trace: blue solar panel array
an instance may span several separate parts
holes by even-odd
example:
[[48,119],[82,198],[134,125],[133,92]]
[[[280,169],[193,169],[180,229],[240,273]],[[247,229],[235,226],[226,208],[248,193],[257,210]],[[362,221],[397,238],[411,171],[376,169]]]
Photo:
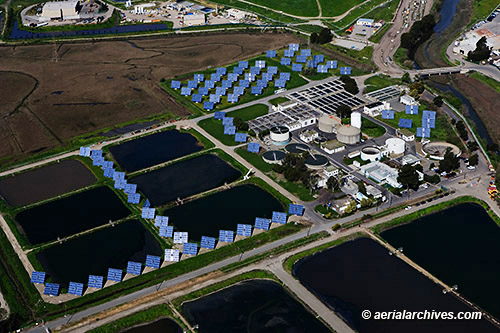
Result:
[[181,95],[184,96],[190,96],[192,91],[192,89],[187,87],[183,87],[181,90]]
[[142,218],[153,219],[155,218],[155,209],[153,208],[143,208],[142,211],[142,215],[141,213]]
[[382,119],[394,119],[395,112],[393,111],[395,110],[382,110]]
[[251,67],[250,70],[250,74],[259,75],[261,70],[259,67]]
[[90,157],[91,149],[88,147],[80,147],[80,156],[89,157]]
[[258,153],[260,149],[260,144],[258,143],[254,143],[252,142],[248,144],[248,148],[247,149],[249,152]]
[[206,103],[205,101],[203,107],[205,110],[209,110],[209,111],[214,109],[214,102],[210,101],[206,101]]
[[280,79],[287,81],[289,81],[291,77],[291,74],[287,72],[281,72],[280,75]]
[[139,204],[140,202],[140,194],[138,193],[134,193],[132,194],[128,194],[128,198],[127,202],[133,204]]
[[248,88],[250,85],[250,81],[248,80],[240,80],[239,83],[239,87]]
[[248,61],[239,61],[239,63],[238,67],[245,69],[248,69],[249,65]]
[[201,103],[202,101],[202,96],[199,94],[194,94],[192,97],[192,102],[197,103]]
[[404,128],[411,128],[412,126],[412,120],[410,119],[401,118],[399,121],[399,127]]
[[259,60],[255,62],[255,67],[260,68],[265,68],[266,66],[266,62],[263,60]]
[[83,294],[83,290],[84,286],[82,283],[70,282],[69,284],[68,293],[74,295],[78,296],[82,296]]
[[102,166],[104,163],[104,158],[102,157],[97,157],[93,158],[93,165],[96,166]]
[[204,74],[194,74],[194,81],[200,82],[204,81]]
[[252,226],[248,224],[238,224],[237,227],[237,235],[243,236],[246,237],[250,237],[252,234]]
[[328,61],[327,60],[326,65],[329,69],[336,69],[337,67],[337,61]]
[[291,58],[281,58],[281,65],[284,65],[289,66],[291,63]]
[[222,125],[226,126],[227,125],[233,125],[234,118],[232,117],[226,117],[222,119]]
[[351,71],[351,67],[341,67],[340,70],[340,75],[351,75],[352,69]]
[[293,65],[292,63],[292,71],[297,72],[301,72],[302,70],[302,66],[303,65],[294,63]]
[[188,241],[188,232],[175,232],[174,235],[174,243],[176,244],[187,243]]
[[164,216],[158,215],[155,217],[155,221],[154,225],[158,227],[163,226],[167,226],[168,224],[169,218],[168,216]]
[[435,119],[436,117],[436,112],[434,111],[424,110],[422,114],[423,119]]
[[205,87],[200,87],[198,90],[199,95],[204,96],[208,95],[209,92],[209,88]]
[[184,243],[183,246],[183,254],[192,255],[197,255],[198,248],[196,243]]
[[191,89],[196,89],[198,86],[198,82],[194,80],[190,80],[189,82],[188,80],[188,84],[187,87]]
[[[124,189],[125,187],[126,181],[122,180],[116,180],[114,186],[117,189]],[[116,172],[115,173],[116,175]]]
[[235,142],[246,142],[247,138],[247,134],[245,133],[236,133],[235,136]]
[[435,128],[435,119],[427,118],[422,118],[422,127],[431,128]]
[[305,57],[311,56],[311,49],[302,49],[300,54],[303,56],[307,56]]
[[285,50],[284,52],[284,56],[290,58],[294,57],[295,52],[292,50]]
[[59,284],[53,283],[47,283],[45,284],[44,293],[45,295],[58,296],[59,294]]
[[142,270],[142,264],[138,262],[128,261],[126,272],[130,274],[136,275],[140,275]]
[[234,240],[234,233],[233,231],[225,230],[220,230],[219,233],[219,241],[224,242],[232,243]]
[[408,114],[412,115],[414,114],[418,114],[418,105],[406,105],[405,109],[405,113]]
[[233,72],[233,73],[238,75],[242,75],[244,71],[244,69],[240,67],[234,67]]
[[316,64],[324,62],[324,55],[320,55],[322,54],[318,55],[314,55],[313,60]]
[[103,276],[101,276],[89,275],[88,286],[89,287],[93,288],[100,289],[103,287],[103,280],[104,280]]
[[326,65],[319,65],[317,68],[317,72],[320,73],[328,73],[328,69]]
[[107,280],[115,281],[117,282],[121,282],[122,278],[123,271],[119,269],[109,268],[108,271]]
[[111,178],[113,178],[115,171],[113,168],[107,168],[105,169],[104,170],[104,177]]
[[221,87],[216,87],[216,93],[214,94],[221,96],[226,95],[227,91],[227,88]]
[[136,193],[137,187],[137,185],[135,184],[126,184],[124,190],[125,193],[127,194],[131,194]]
[[206,236],[202,236],[200,246],[201,248],[214,249],[216,240],[215,238]]
[[277,56],[277,51],[275,50],[269,50],[266,52],[266,56],[269,58],[273,58]]
[[205,88],[212,89],[215,87],[215,80],[208,80],[210,81],[205,81]]
[[161,259],[159,256],[147,255],[146,260],[145,266],[157,269],[160,268],[160,263]]
[[298,55],[296,57],[296,62],[299,63],[305,63],[307,59],[307,57],[306,56]]
[[271,220],[263,218],[258,217],[256,218],[255,219],[255,227],[256,229],[267,230],[265,231],[269,230]]
[[102,156],[103,151],[101,150],[92,150],[91,153],[91,158],[93,159],[98,157],[102,157],[103,155]]
[[171,83],[171,88],[174,89],[180,89],[181,87],[181,83],[182,82],[178,81],[173,80]]
[[172,238],[173,236],[173,226],[160,226],[159,229],[159,235],[162,237]]
[[219,120],[224,119],[225,117],[225,112],[217,111],[214,114],[214,119]]
[[165,249],[165,261],[175,261],[175,262],[179,261],[179,250],[173,249]]
[[213,103],[217,103],[221,102],[220,101],[220,95],[214,94],[210,94],[209,98],[209,102],[211,102],[213,106]]
[[286,86],[286,81],[283,79],[279,79],[275,80],[275,84],[274,82],[275,87],[280,88],[285,88]]
[[304,211],[304,207],[302,205],[294,204],[290,204],[288,214],[293,215],[295,215],[302,216]]
[[251,88],[251,94],[256,95],[261,95],[263,90],[263,88],[261,87],[255,86]]
[[123,172],[115,172],[113,176],[113,180],[117,181],[118,180],[124,180],[125,178],[125,173]]
[[228,99],[228,103],[237,103],[239,98],[239,96],[234,94],[228,94],[227,99]]
[[31,283],[38,283],[43,284],[45,281],[46,273],[44,272],[33,271],[31,275]]
[[272,215],[272,219],[271,219],[273,223],[286,224],[287,220],[287,214],[283,212],[279,212],[273,211]]
[[298,51],[299,49],[299,44],[294,43],[290,43],[292,44],[289,44],[289,50]]
[[227,125],[225,126],[224,127],[224,134],[227,135],[235,135],[236,131],[236,127],[235,126]]
[[429,138],[430,136],[431,129],[430,128],[426,128],[418,127],[417,130],[417,137]]

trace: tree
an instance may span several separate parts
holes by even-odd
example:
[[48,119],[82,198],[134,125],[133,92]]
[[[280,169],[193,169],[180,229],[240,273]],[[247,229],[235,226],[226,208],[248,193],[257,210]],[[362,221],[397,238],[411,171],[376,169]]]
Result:
[[410,90],[415,90],[419,93],[417,94],[421,94],[423,93],[425,88],[423,84],[420,82],[415,82],[410,85]]
[[410,189],[417,190],[419,186],[419,180],[418,175],[415,168],[409,164],[405,164],[399,171],[397,181],[407,188],[408,189]]
[[453,153],[451,149],[452,148],[448,148],[444,156],[443,160],[441,160],[439,164],[439,168],[440,170],[448,173],[458,168],[460,164],[459,163],[459,159]]
[[469,51],[468,54],[468,58],[470,61],[474,61],[478,62],[483,60],[487,60],[490,56],[491,52],[491,47],[490,49],[487,45],[487,40],[485,36],[483,36],[476,44],[476,49],[473,51]]
[[357,210],[357,205],[355,201],[353,200],[352,200],[345,209],[344,212],[344,213],[348,214],[352,213]]
[[401,47],[407,49],[408,57],[412,60],[414,60],[416,49],[423,43],[434,33],[433,29],[436,23],[433,15],[430,14],[423,17],[422,20],[415,22],[410,29],[410,31],[401,35]]
[[360,202],[361,207],[363,208],[367,208],[371,206],[372,206],[372,200],[365,198],[363,198]]
[[410,84],[408,83],[411,83],[411,78],[409,73],[407,72],[405,72],[402,77],[402,82]]
[[440,178],[438,174],[433,174],[435,175],[430,176],[426,174],[424,174],[424,181],[434,184],[436,184],[440,182]]
[[477,166],[479,161],[478,158],[478,156],[479,155],[475,154],[469,157],[469,165],[472,166]]
[[478,149],[478,145],[476,141],[469,141],[468,143],[467,141],[467,146],[470,151],[472,152],[477,150]]
[[443,98],[440,96],[436,96],[433,100],[433,104],[437,106],[437,107],[441,107],[443,104]]
[[319,36],[316,32],[313,32],[310,36],[310,43],[314,44],[318,44]]
[[349,76],[345,75],[342,75],[340,78],[340,82],[341,80],[344,84],[344,89],[348,92],[355,95],[356,94],[359,92],[359,89],[355,80]]
[[344,104],[340,104],[342,105],[339,105],[336,111],[339,117],[342,118],[346,118],[351,116],[352,111],[350,107]]
[[318,43],[320,44],[324,44],[328,43],[332,41],[333,36],[329,28],[322,28],[318,37]]
[[337,178],[333,176],[329,177],[326,183],[327,188],[331,191],[338,191],[340,188],[340,184]]
[[357,183],[358,187],[358,191],[365,195],[367,194],[366,189],[366,187],[363,181],[361,181]]
[[431,163],[429,167],[429,170],[433,170],[431,169],[435,168],[435,164],[433,163]]

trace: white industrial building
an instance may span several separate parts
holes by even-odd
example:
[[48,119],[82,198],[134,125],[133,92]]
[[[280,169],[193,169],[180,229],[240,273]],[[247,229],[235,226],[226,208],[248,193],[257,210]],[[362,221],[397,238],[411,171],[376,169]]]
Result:
[[234,8],[231,8],[227,10],[227,16],[230,20],[231,19],[238,21],[245,19],[245,17],[251,17],[253,18],[257,16],[255,14],[244,11],[239,10]]
[[402,186],[397,180],[398,174],[398,170],[395,169],[385,164],[378,161],[375,161],[361,167],[361,173],[365,176],[372,179],[377,182],[383,184],[385,183],[395,188],[401,188]]
[[331,140],[321,143],[321,149],[325,151],[328,154],[332,154],[337,153],[346,149],[345,145],[341,143],[337,140]]
[[187,14],[189,15],[184,15],[183,20],[184,18],[184,25],[186,26],[190,26],[203,25],[206,23],[206,19],[204,14]]
[[416,105],[417,103],[416,99],[413,97],[409,95],[402,95],[399,100],[401,104],[408,105]]
[[374,21],[373,19],[361,18],[357,20],[356,25],[370,27],[372,27],[374,23]]
[[406,129],[402,128],[404,129],[397,129],[396,131],[396,135],[400,138],[407,142],[410,142],[415,140],[415,135],[410,130]]
[[318,132],[315,131],[311,129],[312,130],[308,130],[301,133],[300,134],[299,136],[301,140],[307,143],[313,142],[314,140],[315,139],[319,137],[319,136]]
[[337,177],[339,174],[339,169],[334,166],[330,165],[330,166],[325,167],[322,174],[318,180],[318,186],[323,188],[326,187],[327,182],[330,177]]
[[361,113],[355,111],[351,113],[351,126],[355,127],[359,129],[361,129],[362,125],[362,120]]
[[366,192],[367,194],[372,196],[376,199],[378,199],[382,197],[382,191],[381,191],[372,185],[368,184],[370,185],[366,185]]
[[298,102],[294,101],[288,101],[281,103],[272,106],[272,110],[276,112],[281,111],[294,107],[298,105]]
[[41,20],[47,20],[64,19],[62,20],[78,19],[80,18],[79,11],[80,4],[78,0],[71,0],[69,1],[46,2],[43,6],[41,16]]
[[414,166],[418,164],[420,164],[420,159],[414,155],[410,154],[403,156],[401,160],[402,165],[404,165],[408,164]]
[[372,117],[379,116],[382,112],[382,110],[390,109],[390,105],[387,101],[382,102],[378,101],[364,106],[363,112],[368,115]]

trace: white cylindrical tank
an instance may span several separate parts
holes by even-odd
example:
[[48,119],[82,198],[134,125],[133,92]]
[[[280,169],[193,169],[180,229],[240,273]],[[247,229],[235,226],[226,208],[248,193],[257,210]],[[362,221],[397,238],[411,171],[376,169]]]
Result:
[[333,133],[334,131],[335,126],[340,124],[340,123],[339,119],[332,116],[331,116],[324,115],[319,118],[318,125],[319,130],[326,133]]
[[351,113],[351,126],[355,127],[359,129],[361,129],[362,124],[361,113],[360,113],[356,111]]
[[347,144],[355,144],[359,142],[360,140],[360,136],[361,132],[360,129],[352,126],[344,125],[340,125],[336,127],[337,136],[337,140],[342,143]]
[[381,157],[381,152],[379,148],[374,146],[370,146],[362,148],[361,153],[361,159],[364,161],[369,161],[373,162],[380,159]]
[[403,154],[405,151],[405,142],[403,139],[397,138],[390,138],[386,140],[386,148],[389,152],[391,154]]
[[276,126],[270,129],[270,135],[271,141],[275,144],[281,145],[284,144],[288,143],[290,140],[290,131],[288,127],[284,126]]

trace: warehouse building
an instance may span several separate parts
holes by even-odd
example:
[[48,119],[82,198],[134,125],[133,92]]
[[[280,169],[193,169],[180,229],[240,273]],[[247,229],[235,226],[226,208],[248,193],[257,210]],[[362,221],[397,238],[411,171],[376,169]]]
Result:
[[377,182],[381,184],[387,184],[395,188],[400,188],[403,186],[397,181],[398,175],[398,170],[392,168],[385,164],[378,161],[375,161],[361,167],[361,173],[365,176],[372,179]]
[[80,17],[79,12],[81,8],[80,2],[77,0],[72,0],[68,1],[64,1],[50,2],[45,3],[42,9],[41,20],[55,20],[62,19],[62,20],[79,19]]
[[184,25],[187,26],[205,25],[206,21],[205,20],[205,15],[203,14],[186,14],[188,15],[184,15]]

